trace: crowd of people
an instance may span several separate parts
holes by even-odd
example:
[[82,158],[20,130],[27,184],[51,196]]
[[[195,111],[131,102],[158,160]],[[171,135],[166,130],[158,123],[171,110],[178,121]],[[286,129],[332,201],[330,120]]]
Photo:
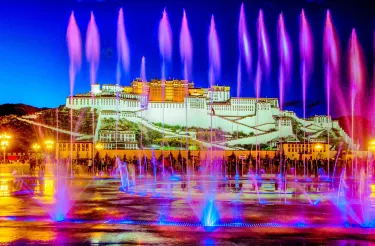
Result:
[[187,158],[179,154],[175,156],[171,153],[166,152],[158,157],[154,156],[150,157],[138,155],[130,156],[115,156],[111,157],[107,155],[100,157],[98,153],[93,160],[88,158],[74,159],[67,158],[56,160],[32,157],[25,161],[30,165],[30,173],[37,171],[44,172],[46,163],[59,164],[66,168],[67,172],[74,172],[74,174],[106,175],[111,176],[118,174],[120,165],[125,165],[132,170],[138,175],[167,173],[183,175],[188,174],[207,174],[212,173],[232,177],[236,175],[240,176],[248,174],[269,174],[306,175],[312,177],[326,176],[327,174],[339,176],[345,167],[347,175],[352,175],[353,170],[360,170],[364,168],[365,172],[375,176],[374,161],[372,158],[368,159],[355,158],[354,160],[350,159],[332,158],[330,160],[324,159],[315,159],[311,158],[303,160],[290,159],[283,156],[276,155],[272,157],[267,155],[264,157],[250,155],[244,158],[233,153],[231,155],[219,157],[215,156],[211,158],[208,153],[203,159],[198,156],[188,156]]

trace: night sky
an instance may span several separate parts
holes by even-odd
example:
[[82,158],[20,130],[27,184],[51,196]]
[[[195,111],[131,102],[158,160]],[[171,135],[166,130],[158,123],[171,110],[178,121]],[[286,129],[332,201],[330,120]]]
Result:
[[[0,103],[23,103],[41,107],[55,107],[65,103],[65,98],[69,95],[68,60],[66,41],[66,28],[71,11],[74,11],[84,42],[90,11],[94,11],[101,38],[101,57],[97,79],[99,83],[115,83],[116,59],[116,28],[118,9],[124,7],[125,25],[131,53],[131,65],[130,74],[122,79],[122,85],[129,85],[131,80],[139,76],[141,57],[146,56],[146,71],[148,79],[160,77],[161,60],[159,55],[157,29],[164,7],[166,7],[172,27],[174,43],[173,48],[173,62],[168,67],[168,77],[183,78],[178,43],[183,7],[186,10],[194,45],[193,76],[196,86],[208,86],[207,38],[211,13],[215,16],[216,26],[220,41],[222,62],[221,84],[232,85],[232,95],[236,95],[236,76],[238,55],[237,28],[241,1],[237,0],[206,1],[190,0],[144,0],[128,1],[115,0],[37,1],[1,0],[0,5]],[[264,81],[261,94],[264,97],[278,97],[278,84],[277,80],[278,60],[276,42],[276,23],[279,13],[283,11],[287,29],[293,43],[294,65],[293,69],[294,73],[293,82],[288,89],[285,100],[301,115],[301,110],[297,102],[301,100],[301,82],[299,68],[298,38],[300,10],[304,8],[313,31],[315,47],[315,71],[308,90],[310,103],[318,105],[310,109],[307,114],[325,114],[324,84],[322,70],[322,36],[326,10],[329,8],[340,37],[342,50],[346,49],[352,26],[356,27],[358,36],[365,51],[368,68],[368,78],[372,78],[373,34],[375,19],[375,10],[369,3],[367,7],[359,1],[324,1],[320,0],[290,1],[277,0],[269,1],[253,1],[244,1],[249,32],[252,41],[253,71],[255,77],[257,55],[256,50],[256,24],[259,8],[263,9],[268,33],[271,45],[272,61],[271,81]],[[74,91],[77,93],[90,91],[88,64],[83,55],[82,68],[78,75]],[[254,79],[244,76],[241,96],[254,96]]]

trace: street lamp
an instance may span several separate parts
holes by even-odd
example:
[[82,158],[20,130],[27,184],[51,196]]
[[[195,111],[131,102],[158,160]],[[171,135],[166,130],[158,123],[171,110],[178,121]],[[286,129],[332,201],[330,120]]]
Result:
[[95,146],[95,148],[97,151],[98,152],[104,148],[103,144],[99,143],[98,142]]
[[36,145],[35,143],[32,147],[36,153],[40,148],[40,145],[36,143]]
[[369,149],[373,150],[374,152],[375,150],[375,139],[373,140],[371,140],[369,144]]
[[9,141],[11,138],[11,136],[6,133],[2,133],[1,135],[0,133],[0,144],[2,151],[3,149],[4,161],[4,165],[6,160],[5,153],[6,149],[9,145]]
[[45,143],[46,147],[50,156],[51,152],[51,151],[53,147],[54,142],[51,140],[46,140]]
[[32,145],[32,149],[33,148],[35,152],[35,156],[38,161],[37,153],[40,148],[40,145],[37,143],[36,143]]
[[319,158],[320,153],[319,153],[322,149],[323,147],[319,144],[318,143],[315,147],[315,149],[318,153],[317,155]]

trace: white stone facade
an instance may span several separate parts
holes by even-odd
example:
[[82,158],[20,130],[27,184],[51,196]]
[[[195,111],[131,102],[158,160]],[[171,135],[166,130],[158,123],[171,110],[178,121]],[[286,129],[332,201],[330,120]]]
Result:
[[174,125],[203,128],[207,129],[211,127],[220,129],[226,132],[233,133],[239,131],[250,136],[234,140],[225,143],[229,145],[244,144],[257,142],[258,143],[267,143],[277,138],[284,137],[295,136],[295,130],[292,125],[292,121],[296,121],[305,132],[316,132],[334,128],[338,130],[342,139],[351,146],[353,142],[336,121],[332,121],[330,117],[324,116],[317,116],[306,119],[298,118],[294,112],[290,111],[280,111],[277,98],[230,98],[229,86],[226,90],[219,91],[206,89],[204,95],[185,97],[183,102],[166,102],[148,101],[148,96],[139,94],[126,93],[121,86],[113,85],[103,85],[101,90],[94,84],[92,88],[92,93],[73,95],[71,103],[69,96],[66,101],[66,106],[69,108],[78,109],[88,107],[97,109],[101,116],[106,117],[116,117],[128,119],[134,122],[144,121],[150,123],[164,123],[170,125]]

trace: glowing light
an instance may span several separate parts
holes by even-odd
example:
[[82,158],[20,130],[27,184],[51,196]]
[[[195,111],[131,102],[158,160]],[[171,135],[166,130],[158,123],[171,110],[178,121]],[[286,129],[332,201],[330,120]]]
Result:
[[101,143],[97,143],[95,146],[96,149],[98,150],[102,150],[104,147]]
[[51,140],[46,140],[45,143],[47,149],[50,150],[52,149],[54,142]]
[[36,143],[32,145],[32,147],[36,153],[40,148],[40,145]]

